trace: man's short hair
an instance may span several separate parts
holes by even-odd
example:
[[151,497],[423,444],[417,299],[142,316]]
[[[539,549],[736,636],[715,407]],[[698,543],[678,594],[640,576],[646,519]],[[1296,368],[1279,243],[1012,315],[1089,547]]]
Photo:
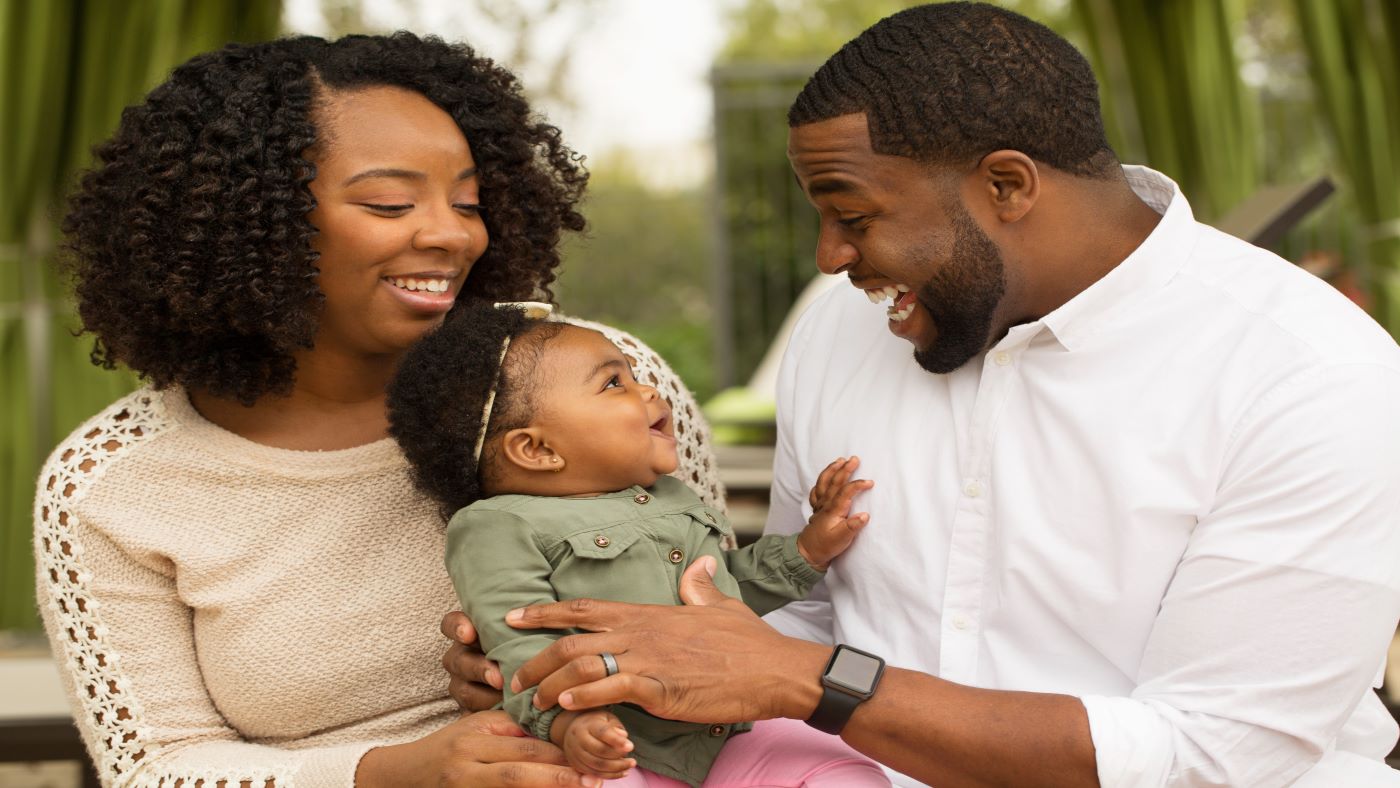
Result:
[[849,114],[866,113],[873,150],[935,164],[971,164],[994,150],[1013,149],[1060,170],[1085,177],[1107,177],[1117,173],[1117,158],[1107,143],[1100,112],[1097,82],[1087,61],[1071,44],[1045,26],[1013,12],[981,3],[951,2],[914,7],[885,18],[842,47],[810,79],[787,113],[790,128]]

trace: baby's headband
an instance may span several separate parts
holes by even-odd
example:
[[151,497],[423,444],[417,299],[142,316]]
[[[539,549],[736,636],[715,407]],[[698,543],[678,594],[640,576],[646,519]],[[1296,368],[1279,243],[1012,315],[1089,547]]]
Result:
[[[484,405],[480,430],[474,450],[473,460],[475,464],[479,464],[505,360],[512,339],[508,334],[503,341],[498,360],[498,364]],[[525,302],[500,302],[493,304],[496,309],[520,309],[526,318],[536,320],[546,318],[552,314],[554,307],[549,303],[527,301]]]

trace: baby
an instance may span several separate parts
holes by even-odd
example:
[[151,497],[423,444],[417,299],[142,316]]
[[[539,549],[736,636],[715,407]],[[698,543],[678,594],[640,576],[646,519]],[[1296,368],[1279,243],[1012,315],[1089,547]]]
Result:
[[[637,383],[623,353],[599,332],[546,318],[549,305],[465,302],[448,322],[409,351],[389,389],[390,430],[410,461],[415,481],[449,515],[447,565],[464,610],[478,628],[483,646],[509,681],[518,667],[566,631],[515,630],[503,623],[506,611],[529,605],[583,597],[668,605],[680,604],[678,582],[687,565],[704,554],[717,558],[716,586],[762,614],[805,596],[866,523],[868,515],[850,513],[852,498],[872,483],[850,480],[858,461],[841,459],[826,467],[811,495],[815,515],[797,536],[765,536],[744,549],[723,550],[733,531],[721,512],[707,506],[683,482],[668,476],[678,465],[670,408],[654,388]],[[516,694],[507,690],[503,706],[529,734],[558,744],[576,771],[637,785],[725,785],[890,785],[880,768],[836,739],[791,721],[706,725],[659,719],[630,704],[582,712],[533,706],[534,688]]]

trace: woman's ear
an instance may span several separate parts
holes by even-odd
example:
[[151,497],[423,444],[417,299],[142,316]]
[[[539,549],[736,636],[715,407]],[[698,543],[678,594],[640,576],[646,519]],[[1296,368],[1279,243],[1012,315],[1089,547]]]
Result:
[[563,470],[564,461],[547,442],[540,428],[532,426],[509,430],[502,438],[503,454],[507,463],[521,470],[529,472],[557,472]]
[[1034,161],[1026,154],[1013,150],[998,150],[984,156],[977,167],[977,175],[982,184],[982,191],[992,214],[1005,223],[1014,223],[1026,215],[1038,200],[1040,184],[1039,171]]

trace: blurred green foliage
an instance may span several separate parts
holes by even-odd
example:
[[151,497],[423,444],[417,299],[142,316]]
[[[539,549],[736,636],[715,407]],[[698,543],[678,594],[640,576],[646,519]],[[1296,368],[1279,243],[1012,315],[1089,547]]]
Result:
[[635,334],[665,358],[697,396],[703,399],[714,393],[709,282],[713,234],[708,192],[704,184],[682,189],[667,189],[647,184],[637,164],[624,154],[616,154],[591,166],[590,186],[583,207],[590,226],[583,236],[569,239],[563,249],[565,263],[553,291],[565,312],[609,324]]
[[76,323],[66,284],[54,264],[57,242],[56,216],[61,215],[65,189],[89,162],[91,148],[111,134],[124,107],[138,100],[180,61],[233,40],[258,40],[276,34],[280,11],[279,0],[3,0],[0,6],[0,178],[5,198],[0,204],[0,430],[0,629],[37,629],[31,545],[34,485],[40,466],[57,441],[136,383],[130,372],[104,370],[90,364],[91,337],[74,338]]

